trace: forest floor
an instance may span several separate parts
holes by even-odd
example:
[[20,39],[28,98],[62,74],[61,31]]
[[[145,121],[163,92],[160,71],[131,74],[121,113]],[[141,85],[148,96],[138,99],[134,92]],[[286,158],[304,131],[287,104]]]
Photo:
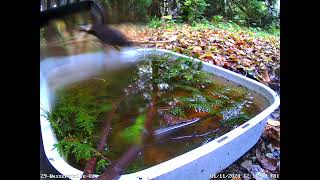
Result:
[[[255,32],[249,29],[229,28],[224,28],[220,26],[208,25],[191,26],[187,25],[164,24],[157,28],[152,28],[145,26],[125,25],[117,27],[122,31],[132,40],[139,43],[143,47],[166,49],[198,58],[202,60],[225,68],[241,74],[258,81],[268,86],[274,90],[280,95],[280,36],[257,31]],[[211,179],[232,179],[227,177],[240,174],[240,178],[232,178],[235,179],[249,179],[254,178],[258,180],[275,179],[279,176],[280,170],[280,107],[270,115],[268,122],[262,135],[257,144],[253,147],[237,161]]]

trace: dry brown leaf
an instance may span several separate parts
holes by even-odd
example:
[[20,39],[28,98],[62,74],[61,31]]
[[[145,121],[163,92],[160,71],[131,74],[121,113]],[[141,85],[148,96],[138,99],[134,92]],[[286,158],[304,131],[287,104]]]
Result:
[[242,61],[243,66],[248,67],[250,67],[252,65],[248,62],[250,61]]
[[193,52],[194,52],[198,53],[202,51],[202,48],[200,46],[196,46],[193,48]]
[[263,81],[263,82],[267,83],[271,83],[269,82],[271,81],[269,76],[268,71],[267,69],[264,69],[262,73],[262,77],[261,77]]
[[258,149],[257,147],[256,152],[256,156],[258,160],[264,168],[269,170],[271,171],[275,171],[277,167],[277,160],[274,158],[270,158],[263,155],[262,154],[259,147]]
[[171,37],[170,36],[169,41],[176,41],[177,39],[177,35],[175,35]]
[[278,127],[276,126],[280,126],[280,121],[269,119],[267,123],[270,125]]
[[214,57],[214,55],[210,53],[206,53],[202,55],[198,58],[201,59],[207,59],[205,60],[209,59],[213,59]]
[[280,142],[280,129],[278,128],[267,124],[266,128],[265,129],[264,134],[269,140],[273,140],[272,139],[276,141]]

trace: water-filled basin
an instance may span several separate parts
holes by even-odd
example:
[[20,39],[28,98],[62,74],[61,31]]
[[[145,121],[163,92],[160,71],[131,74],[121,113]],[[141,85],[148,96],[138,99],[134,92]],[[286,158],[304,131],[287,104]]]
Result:
[[[193,150],[157,165],[135,173],[122,175],[120,179],[196,179],[210,179],[212,176],[230,165],[239,158],[253,146],[257,142],[261,135],[268,117],[280,104],[279,96],[270,88],[258,82],[223,68],[204,62],[203,65],[203,70],[241,85],[255,92],[264,97],[267,101],[267,108],[250,120],[238,127],[218,138]],[[106,67],[116,67],[125,63],[139,60],[144,56],[152,54],[169,54],[172,59],[180,57],[188,57],[183,55],[165,50],[155,49],[126,49],[114,54],[113,59],[118,61],[106,61],[106,55],[102,52],[91,53],[62,57],[52,57],[42,60],[40,64],[40,114],[44,113],[43,110],[50,111],[53,107],[55,98],[54,93],[56,88],[63,86],[75,81],[80,80],[93,75],[100,70]],[[44,117],[40,116],[41,129],[45,153],[49,161],[61,174],[65,175],[71,179],[81,179],[83,172],[69,165],[59,154],[57,150],[53,145],[58,142],[48,120]],[[195,58],[194,61],[200,61]]]

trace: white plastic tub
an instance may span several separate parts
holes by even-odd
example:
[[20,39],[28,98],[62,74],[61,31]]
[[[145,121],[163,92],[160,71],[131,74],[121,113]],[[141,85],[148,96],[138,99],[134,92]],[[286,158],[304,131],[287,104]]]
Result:
[[[258,82],[233,72],[211,64],[203,62],[203,70],[237,83],[261,95],[267,99],[269,106],[256,116],[247,122],[222,136],[204,145],[170,160],[144,170],[135,173],[122,175],[120,179],[140,180],[153,179],[169,180],[190,179],[208,180],[212,176],[230,165],[250,149],[258,140],[262,133],[268,117],[280,104],[279,96],[270,88]],[[49,58],[42,61],[40,69],[41,69],[40,77],[41,81],[40,100],[41,105],[40,112],[42,114],[43,109],[50,111],[54,103],[54,89],[59,86],[67,84],[80,78],[85,78],[90,76],[107,66],[110,67],[110,61],[106,61],[104,53],[99,52],[95,53],[61,58]],[[46,156],[52,165],[62,174],[72,179],[81,179],[83,172],[67,164],[57,151],[53,146],[57,141],[48,121],[42,115],[40,121],[44,148]],[[116,60],[121,59],[121,63],[125,63],[131,61],[135,61],[148,54],[158,54],[169,53],[173,59],[180,57],[188,57],[183,55],[165,50],[153,49],[129,49],[121,52],[115,55],[112,63],[116,62]]]

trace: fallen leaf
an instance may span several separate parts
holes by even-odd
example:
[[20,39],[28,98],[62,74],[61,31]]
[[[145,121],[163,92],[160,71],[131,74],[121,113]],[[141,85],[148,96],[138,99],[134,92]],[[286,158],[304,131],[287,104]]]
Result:
[[176,41],[177,39],[177,35],[173,36],[170,38],[169,37],[169,41]]
[[261,162],[261,164],[264,168],[269,170],[271,171],[275,171],[277,168],[277,160],[274,158],[266,158],[268,157],[261,159],[260,164]]
[[267,62],[272,61],[272,59],[271,58],[266,56],[262,54],[260,55],[263,60]]
[[271,179],[266,173],[264,169],[263,169],[258,165],[252,165],[248,171],[250,172],[251,175],[252,173],[253,178],[257,180],[269,180]]
[[280,152],[280,147],[279,146],[275,146],[271,143],[267,145],[267,147],[270,152],[274,152],[275,151]]
[[165,46],[165,48],[171,50],[173,47],[173,45],[169,45]]
[[266,153],[265,156],[269,158],[273,158],[274,157],[272,153]]
[[271,81],[269,75],[268,76],[268,71],[269,70],[265,69],[262,74],[262,79],[265,83],[269,83]]
[[251,61],[247,59],[242,59],[242,62],[241,60],[242,65],[246,67],[250,67],[252,62],[253,61]]
[[268,124],[272,126],[277,126],[275,127],[280,126],[280,121],[275,120],[271,119],[270,118],[267,122]]
[[237,60],[235,55],[231,54],[229,57],[229,60],[232,61],[239,61]]
[[278,141],[280,141],[280,131],[279,127],[272,126],[267,124],[267,126],[265,128],[264,132],[264,136],[268,137],[266,138],[270,140],[272,139]]
[[278,120],[280,119],[280,113],[276,111],[272,112],[274,113],[271,113],[272,118]]
[[193,52],[198,53],[202,51],[202,48],[200,46],[196,46],[193,48]]
[[250,169],[252,165],[252,161],[249,160],[245,160],[245,161],[241,163],[241,166],[246,169]]
[[241,50],[236,52],[238,53],[236,54],[241,55],[245,55],[247,54],[243,51]]
[[198,58],[201,59],[213,59],[214,57],[214,55],[210,53],[206,53],[202,55]]
[[258,148],[256,148],[256,155],[257,159],[265,169],[267,169],[271,171],[275,171],[277,167],[277,160],[274,158],[273,157],[271,153],[271,157],[264,156],[261,152],[261,150],[258,146]]

